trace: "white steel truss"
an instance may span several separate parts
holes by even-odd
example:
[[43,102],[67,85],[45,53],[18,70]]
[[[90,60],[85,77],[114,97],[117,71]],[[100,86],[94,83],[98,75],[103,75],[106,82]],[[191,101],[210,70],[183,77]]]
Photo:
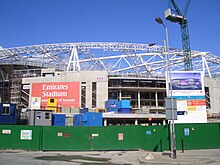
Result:
[[[26,46],[0,49],[0,65],[24,65],[48,68],[55,68],[58,70],[74,71],[93,70],[106,70],[110,75],[127,73],[139,76],[144,75],[163,76],[167,67],[165,59],[166,52],[164,46],[145,44],[128,43],[106,42],[82,42],[80,43],[71,43],[49,44]],[[220,57],[212,54],[208,52],[192,51],[192,57],[193,69],[197,71],[203,71],[208,77],[215,77],[220,75]],[[171,71],[176,70],[184,70],[184,59],[182,50],[179,49],[169,48],[170,66]]]

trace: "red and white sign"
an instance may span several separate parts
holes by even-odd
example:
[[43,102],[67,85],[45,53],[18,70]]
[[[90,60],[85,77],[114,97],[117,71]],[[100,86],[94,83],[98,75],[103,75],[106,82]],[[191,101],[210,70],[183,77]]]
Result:
[[48,98],[56,98],[58,103],[58,106],[68,107],[72,106],[76,108],[80,107],[79,106],[79,97],[80,83],[78,82],[51,82],[47,83],[33,83],[32,86],[32,97],[41,97],[41,106],[47,106],[47,102]]
[[2,133],[3,134],[11,134],[11,130],[4,130],[3,128]]
[[201,106],[206,105],[206,100],[187,100],[187,106]]
[[118,140],[123,140],[123,133],[118,133]]
[[63,133],[62,132],[58,132],[57,135],[58,137],[62,137],[63,135]]

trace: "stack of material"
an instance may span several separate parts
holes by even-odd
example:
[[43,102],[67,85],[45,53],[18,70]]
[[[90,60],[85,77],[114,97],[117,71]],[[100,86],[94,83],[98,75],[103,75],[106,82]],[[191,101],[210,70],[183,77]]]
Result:
[[142,113],[149,114],[150,112],[150,111],[149,107],[142,107]]

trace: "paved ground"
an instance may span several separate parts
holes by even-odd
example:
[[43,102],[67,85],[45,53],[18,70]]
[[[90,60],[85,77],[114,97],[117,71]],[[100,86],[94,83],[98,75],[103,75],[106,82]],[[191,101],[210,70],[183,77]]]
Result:
[[94,165],[98,164],[115,165],[125,165],[154,164],[152,165],[159,164],[192,164],[192,165],[197,164],[203,164],[220,165],[220,149],[210,150],[196,150],[186,151],[183,153],[177,150],[177,159],[173,159],[166,153],[171,153],[166,151],[164,156],[162,152],[150,152],[139,150],[141,151],[108,151],[74,152],[65,152],[67,151],[57,152],[27,151],[19,150],[0,150],[0,165]]

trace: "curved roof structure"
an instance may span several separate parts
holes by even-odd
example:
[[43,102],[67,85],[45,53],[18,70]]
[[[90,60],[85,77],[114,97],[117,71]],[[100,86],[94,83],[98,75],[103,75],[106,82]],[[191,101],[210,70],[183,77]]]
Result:
[[[169,48],[168,53],[164,46],[148,44],[129,43],[107,42],[80,42],[78,43],[67,43],[47,44],[26,46],[0,49],[0,65],[24,65],[48,68],[55,68],[58,70],[74,71],[91,70],[105,70],[109,72],[109,74],[121,74],[128,73],[138,75],[163,75],[169,66],[170,70],[184,70],[184,59],[182,50],[173,48]],[[220,74],[220,57],[214,55],[208,52],[192,51],[191,53],[193,65],[193,70],[198,71],[204,71],[204,73],[210,77],[217,76]]]

